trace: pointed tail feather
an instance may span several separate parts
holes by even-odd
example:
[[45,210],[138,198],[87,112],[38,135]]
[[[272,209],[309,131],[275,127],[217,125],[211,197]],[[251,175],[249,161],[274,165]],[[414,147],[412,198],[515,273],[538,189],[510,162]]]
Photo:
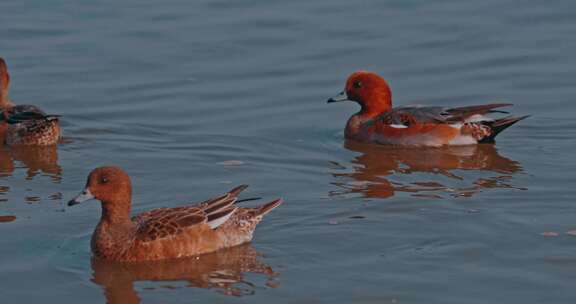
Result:
[[492,132],[491,136],[486,137],[479,141],[481,143],[492,143],[495,141],[495,137],[501,132],[507,128],[513,125],[517,122],[526,118],[530,117],[530,115],[526,115],[519,117],[513,117],[511,116],[500,119],[494,120],[496,121],[484,122],[491,128]]
[[231,206],[236,202],[237,198],[241,191],[242,191],[248,187],[247,185],[241,185],[231,190],[224,195],[213,199],[208,200],[204,202],[199,205],[207,215],[210,215],[221,211]]
[[256,208],[254,208],[255,214],[253,215],[258,216],[263,216],[267,214],[271,211],[279,206],[283,203],[283,200],[282,199],[278,199],[273,201]]
[[264,216],[274,209],[279,206],[283,203],[282,199],[278,199],[273,201],[257,207],[251,208],[238,208],[235,216],[236,220],[235,223],[241,227],[244,227],[244,231],[250,231],[246,236],[248,237],[245,241],[251,240],[253,231],[256,227],[258,223],[262,220]]
[[247,185],[240,185],[229,191],[228,193],[235,197],[237,196],[244,190],[249,186]]

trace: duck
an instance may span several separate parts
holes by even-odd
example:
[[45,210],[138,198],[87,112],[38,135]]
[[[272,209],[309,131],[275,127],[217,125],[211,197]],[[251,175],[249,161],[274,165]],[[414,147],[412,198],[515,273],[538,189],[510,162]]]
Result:
[[278,199],[254,208],[242,208],[235,205],[238,196],[248,185],[241,185],[220,196],[196,204],[170,208],[156,208],[130,217],[131,210],[132,188],[129,175],[119,167],[111,166],[97,167],[89,173],[84,190],[67,204],[71,206],[93,199],[100,200],[102,213],[91,239],[91,249],[93,257],[111,261],[130,262],[162,260],[197,256],[250,242],[257,225],[265,215],[282,204],[282,199]]
[[490,114],[501,113],[509,113],[499,109],[513,105],[508,103],[496,103],[458,107],[426,106],[410,106],[392,107],[392,95],[390,87],[384,78],[373,72],[361,70],[353,73],[347,79],[344,91],[326,101],[330,103],[348,101],[354,101],[360,105],[360,111],[350,117],[346,124],[345,133],[345,138],[361,142],[388,145],[427,147],[456,146],[495,142],[495,137],[505,129],[526,118],[531,115],[517,117],[509,115],[499,118],[492,118]]
[[32,105],[15,105],[10,99],[8,95],[10,80],[6,61],[0,57],[0,140],[6,144],[11,146],[22,145],[26,146],[33,145],[45,146],[57,144],[61,137],[61,129],[59,119],[59,115],[49,115],[36,106]]

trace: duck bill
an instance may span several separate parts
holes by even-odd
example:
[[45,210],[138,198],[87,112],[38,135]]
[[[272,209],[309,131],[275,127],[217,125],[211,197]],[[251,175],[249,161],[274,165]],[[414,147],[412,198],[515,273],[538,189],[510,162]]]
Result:
[[345,91],[342,91],[337,95],[327,100],[327,103],[332,103],[336,102],[347,101],[349,100],[347,95]]
[[88,188],[86,188],[79,194],[68,202],[68,206],[71,206],[76,205],[88,200],[93,199],[94,199],[94,196],[93,195]]

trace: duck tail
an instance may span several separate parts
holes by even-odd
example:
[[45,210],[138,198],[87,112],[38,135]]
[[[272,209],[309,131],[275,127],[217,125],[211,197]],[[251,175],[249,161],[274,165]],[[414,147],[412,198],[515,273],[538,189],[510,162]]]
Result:
[[501,132],[519,121],[530,117],[530,115],[524,115],[526,116],[516,117],[510,116],[492,121],[486,121],[484,122],[492,131],[490,135],[486,137],[479,141],[479,143],[495,143],[495,137]]
[[[219,197],[210,199],[199,204],[198,203],[198,207],[202,209],[209,217],[216,214],[223,215],[219,212],[227,210],[230,208],[236,208],[234,205],[237,200],[237,196],[244,190],[249,186],[245,185],[241,185],[231,190],[224,195]],[[224,216],[229,213],[224,212]]]
[[271,211],[279,206],[283,203],[283,199],[277,199],[273,201],[265,204],[261,206],[254,208],[254,215],[257,217],[262,217],[267,214]]
[[274,209],[279,206],[283,203],[283,199],[278,199],[271,202],[262,205],[257,207],[249,208],[238,208],[234,216],[235,218],[235,222],[239,227],[243,227],[243,231],[247,232],[246,237],[248,238],[244,241],[251,241],[253,232],[258,224],[263,218],[267,214]]
[[228,192],[231,196],[236,197],[243,191],[247,188],[248,188],[248,185],[241,185],[239,186],[238,186]]

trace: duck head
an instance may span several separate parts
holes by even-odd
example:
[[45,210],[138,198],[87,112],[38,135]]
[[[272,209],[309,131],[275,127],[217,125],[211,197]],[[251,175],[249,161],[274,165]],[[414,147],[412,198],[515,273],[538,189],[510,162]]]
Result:
[[132,190],[130,178],[121,168],[108,166],[109,167],[100,167],[93,170],[88,177],[85,188],[80,194],[68,202],[68,206],[72,206],[91,199],[96,199],[101,201],[103,212],[103,218],[107,218],[111,220],[119,219],[123,220],[129,218],[131,201],[131,192]]
[[346,81],[345,90],[326,101],[330,103],[349,100],[357,102],[361,107],[361,113],[372,113],[377,114],[389,111],[392,107],[391,92],[390,87],[384,79],[378,75],[374,73],[366,71],[358,71],[351,74]]

